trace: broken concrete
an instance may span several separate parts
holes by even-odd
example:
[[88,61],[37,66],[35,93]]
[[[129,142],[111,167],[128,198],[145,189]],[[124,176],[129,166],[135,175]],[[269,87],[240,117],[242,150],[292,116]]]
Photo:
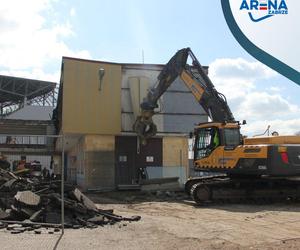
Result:
[[26,206],[33,206],[35,207],[39,205],[41,200],[40,201],[40,196],[33,193],[34,192],[28,191],[23,191],[21,192],[17,192],[17,194],[15,196],[16,201]]
[[73,192],[74,195],[78,201],[83,203],[87,209],[95,211],[97,211],[97,207],[96,206],[88,197],[83,194],[82,193],[77,187]]
[[9,213],[7,213],[1,209],[0,210],[0,219],[8,219],[9,217]]
[[99,225],[105,224],[105,217],[102,215],[98,215],[94,217],[87,220],[89,222]]
[[[19,177],[8,171],[0,169],[0,227],[5,227],[14,234],[21,233],[25,231],[35,230],[36,235],[40,233],[39,227],[47,227],[56,229],[60,226],[61,220],[61,204],[62,200],[61,193],[61,180],[55,180],[43,181],[36,178],[31,179]],[[64,199],[65,219],[64,227],[76,229],[83,227],[95,228],[99,225],[112,224],[123,221],[136,221],[141,218],[138,216],[127,218],[114,214],[112,210],[101,210],[86,196],[76,187],[66,183],[64,187]]]

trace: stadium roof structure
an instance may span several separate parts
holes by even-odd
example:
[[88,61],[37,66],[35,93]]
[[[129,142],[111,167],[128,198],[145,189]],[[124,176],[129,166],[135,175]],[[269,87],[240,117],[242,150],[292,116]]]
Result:
[[33,105],[46,106],[44,105],[54,106],[56,102],[55,94],[56,82],[51,82],[31,79],[1,75],[0,76],[0,99],[1,115],[5,114],[5,115],[13,111],[26,103],[26,104]]

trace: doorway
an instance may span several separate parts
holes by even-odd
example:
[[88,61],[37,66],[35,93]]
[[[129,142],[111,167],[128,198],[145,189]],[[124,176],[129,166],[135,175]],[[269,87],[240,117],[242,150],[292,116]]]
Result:
[[136,136],[116,136],[115,143],[116,180],[116,185],[124,185],[137,184],[141,176],[141,170],[145,169],[147,166],[156,167],[162,167],[162,138],[152,138],[148,140],[146,145],[140,145],[139,153],[137,153],[138,148]]

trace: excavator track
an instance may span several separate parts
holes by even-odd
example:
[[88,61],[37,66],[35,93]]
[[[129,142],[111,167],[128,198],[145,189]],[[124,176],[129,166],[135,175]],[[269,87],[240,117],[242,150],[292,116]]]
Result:
[[207,177],[202,177],[198,179],[190,186],[189,193],[195,202],[200,205],[220,203],[224,204],[225,203],[270,203],[282,201],[290,201],[299,200],[300,196],[300,179],[276,178],[236,178],[232,178],[225,176],[211,176]]

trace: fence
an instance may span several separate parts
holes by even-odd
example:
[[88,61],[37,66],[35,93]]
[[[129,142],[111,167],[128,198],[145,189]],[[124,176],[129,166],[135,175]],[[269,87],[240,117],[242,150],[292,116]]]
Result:
[[[54,248],[56,248],[60,240],[64,234],[64,181],[65,177],[64,166],[65,161],[64,157],[65,153],[65,135],[32,135],[0,134],[0,149],[1,155],[6,157],[7,160],[10,164],[10,170],[14,170],[13,167],[13,163],[19,160],[26,158],[26,162],[33,161],[38,161],[42,165],[50,170],[52,162],[54,156],[58,157],[60,160],[56,162],[59,172],[55,171],[61,176],[60,180],[61,184],[61,191],[60,189],[61,197],[61,224],[53,224],[61,227],[61,234],[56,241]],[[56,140],[56,144],[60,144],[60,148],[59,151],[55,151],[54,143]],[[43,246],[50,245],[53,250],[53,245],[48,242]]]

